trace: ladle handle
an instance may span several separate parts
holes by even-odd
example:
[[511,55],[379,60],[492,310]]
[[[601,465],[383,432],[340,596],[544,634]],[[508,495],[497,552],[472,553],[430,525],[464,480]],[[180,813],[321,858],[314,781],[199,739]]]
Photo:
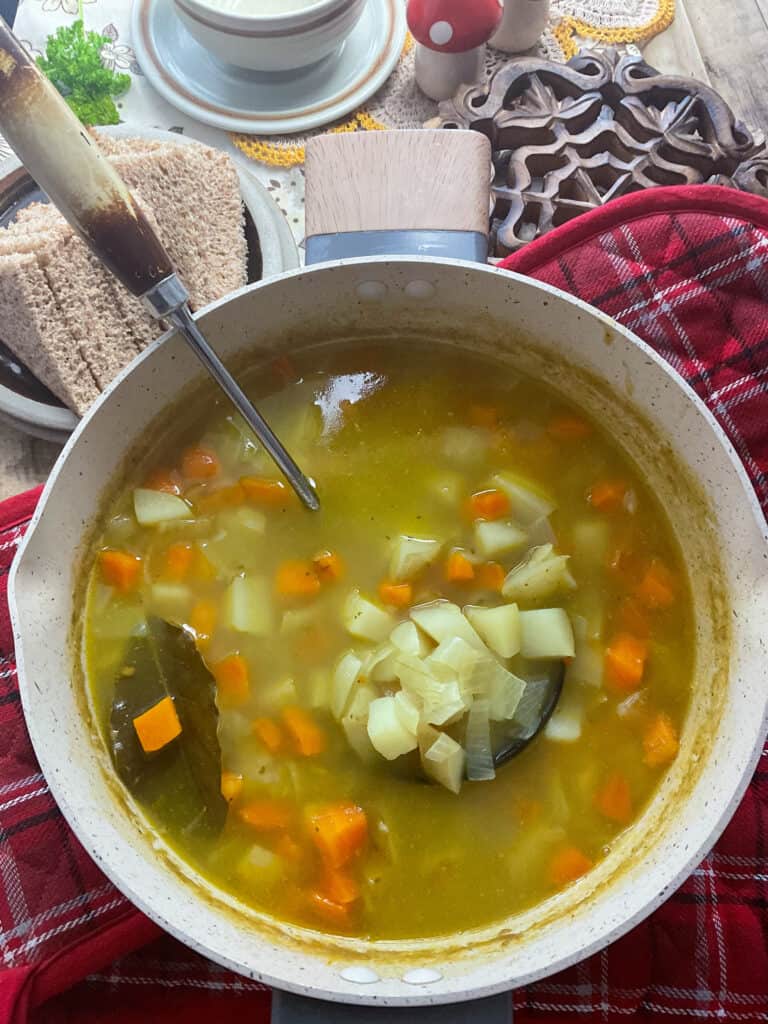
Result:
[[70,224],[127,289],[136,296],[141,296],[174,272],[171,260],[153,228],[108,160],[102,156],[93,140],[54,86],[44,75],[27,53],[4,20],[0,17],[0,130],[29,172]]

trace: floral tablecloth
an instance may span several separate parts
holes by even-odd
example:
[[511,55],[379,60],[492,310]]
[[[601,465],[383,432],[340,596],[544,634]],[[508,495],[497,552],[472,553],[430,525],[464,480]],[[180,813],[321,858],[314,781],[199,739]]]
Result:
[[[130,31],[131,0],[81,0],[86,28],[99,31],[109,40],[102,52],[103,63],[132,77],[131,87],[118,104],[123,121],[140,126],[179,130],[206,143],[234,152],[241,151],[253,159],[254,169],[287,218],[297,242],[304,240],[303,200],[304,182],[302,169],[303,139],[269,139],[233,136],[190,119],[165,101],[144,78],[132,49]],[[583,41],[593,45],[640,43],[668,26],[674,15],[674,0],[552,0],[551,20],[540,47],[551,59],[568,60]],[[408,47],[389,84],[367,104],[365,110],[345,122],[353,130],[387,127],[415,127],[436,113],[436,106],[420,94],[413,83],[412,52]],[[47,36],[78,15],[79,0],[21,0],[14,27],[18,35],[35,55],[42,53]],[[488,71],[492,71],[505,56],[489,50]],[[7,145],[0,137],[0,159],[10,154]]]

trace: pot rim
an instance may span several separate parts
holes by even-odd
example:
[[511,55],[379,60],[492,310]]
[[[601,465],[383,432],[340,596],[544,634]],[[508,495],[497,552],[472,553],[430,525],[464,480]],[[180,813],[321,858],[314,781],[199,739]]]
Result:
[[[311,997],[356,1005],[406,1006],[463,1002],[507,991],[511,985],[508,977],[466,988],[462,975],[445,977],[439,990],[417,987],[413,994],[380,996],[360,985],[359,990],[339,992],[282,978],[264,970],[245,969],[241,963],[207,947],[204,942],[186,934],[146,900],[141,892],[123,880],[121,873],[101,851],[108,845],[89,834],[74,809],[65,783],[53,769],[43,733],[37,734],[22,644],[23,631],[16,593],[25,555],[43,515],[63,465],[95,413],[110,400],[118,386],[177,332],[171,330],[155,341],[122,372],[103,393],[69,439],[50,476],[10,571],[8,588],[10,613],[16,645],[19,687],[28,730],[50,790],[75,835],[108,878],[141,911],[189,947],[228,968],[282,990]],[[720,424],[701,399],[662,357],[630,330],[583,301],[551,285],[494,267],[450,259],[387,256],[333,261],[291,271],[249,285],[196,313],[198,318],[239,299],[244,294],[294,278],[348,266],[417,264],[422,269],[445,266],[512,279],[564,301],[638,348],[685,397],[708,426],[737,476],[762,542],[762,556],[768,559],[768,530],[757,497],[742,462]],[[516,988],[567,968],[602,949],[625,934],[657,909],[689,875],[719,838],[748,787],[768,733],[768,695],[739,780],[717,815],[671,875],[665,875],[663,865],[655,869],[662,885],[655,894],[623,918],[571,953],[551,953],[543,964],[513,978]],[[376,942],[364,944],[369,949],[376,949]]]

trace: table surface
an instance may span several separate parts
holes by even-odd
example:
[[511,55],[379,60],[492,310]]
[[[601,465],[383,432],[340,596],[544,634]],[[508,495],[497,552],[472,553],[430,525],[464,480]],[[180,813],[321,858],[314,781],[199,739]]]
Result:
[[[768,0],[676,0],[676,18],[671,28],[651,41],[643,51],[647,61],[663,72],[691,75],[711,84],[731,106],[737,115],[751,127],[768,131]],[[52,467],[59,450],[55,445],[26,436],[0,422],[0,500],[43,481]],[[0,13],[8,18],[15,7],[14,0],[0,0]]]

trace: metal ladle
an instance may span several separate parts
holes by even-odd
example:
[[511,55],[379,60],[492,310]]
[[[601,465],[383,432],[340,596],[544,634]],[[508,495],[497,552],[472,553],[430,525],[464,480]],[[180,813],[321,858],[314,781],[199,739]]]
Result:
[[144,303],[153,316],[173,324],[252,429],[306,507],[316,512],[320,503],[314,487],[235,380],[197,326],[190,311],[188,292],[176,273],[173,264],[160,239],[109,161],[102,156],[94,141],[55,88],[28,55],[5,21],[0,17],[0,129],[24,165],[56,207],[121,284]]

